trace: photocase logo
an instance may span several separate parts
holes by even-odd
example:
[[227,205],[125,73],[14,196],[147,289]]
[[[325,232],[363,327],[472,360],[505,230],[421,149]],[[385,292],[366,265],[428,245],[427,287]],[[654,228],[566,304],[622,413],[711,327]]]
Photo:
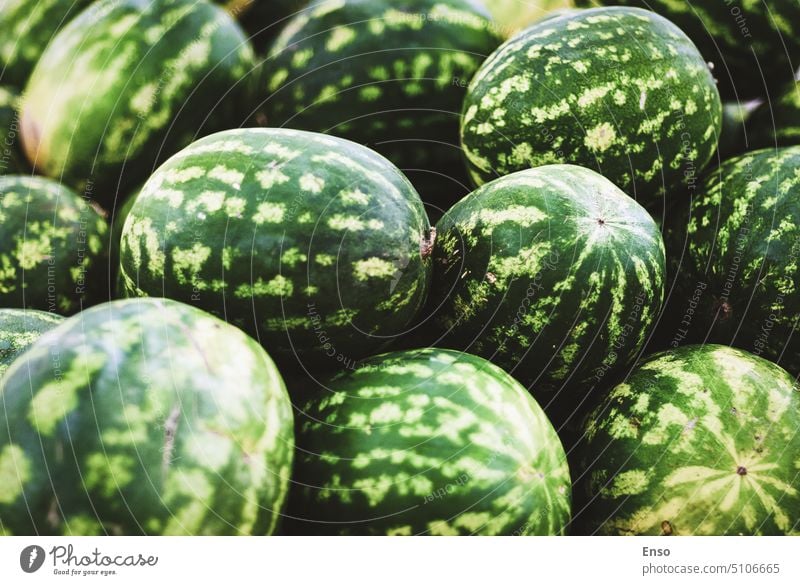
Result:
[[39,570],[42,566],[46,558],[46,554],[43,548],[37,545],[32,545],[24,548],[20,555],[20,565],[22,570],[27,573],[33,573]]

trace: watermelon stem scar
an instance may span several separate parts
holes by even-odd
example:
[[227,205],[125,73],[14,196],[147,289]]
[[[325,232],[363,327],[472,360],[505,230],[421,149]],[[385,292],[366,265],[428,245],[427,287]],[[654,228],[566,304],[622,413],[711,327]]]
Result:
[[736,471],[738,475],[743,476],[747,475],[747,469],[743,466],[738,466]]

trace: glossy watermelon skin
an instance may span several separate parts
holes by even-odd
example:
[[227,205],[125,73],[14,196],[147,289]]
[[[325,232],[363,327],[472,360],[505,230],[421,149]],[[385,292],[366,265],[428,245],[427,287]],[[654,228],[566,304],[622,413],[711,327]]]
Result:
[[104,304],[79,314],[45,335],[7,371],[0,388],[4,424],[0,436],[0,472],[4,479],[0,507],[0,533],[19,535],[44,534],[87,535],[119,534],[128,535],[207,535],[270,534],[275,530],[288,489],[293,453],[293,412],[281,377],[265,350],[240,331],[196,309],[169,300],[141,299]]
[[800,5],[793,0],[776,0],[729,2],[714,0],[694,0],[687,2],[668,0],[575,0],[578,6],[607,5],[633,6],[652,10],[672,21],[684,31],[698,47],[706,60],[714,64],[713,72],[722,93],[726,98],[734,101],[766,96],[794,78],[794,71],[800,58]]
[[20,124],[18,112],[19,97],[12,89],[0,87],[0,175],[15,174],[25,174],[30,170],[20,147]]
[[0,307],[38,309],[67,315],[102,301],[107,281],[107,255],[106,244],[108,226],[104,218],[82,198],[68,188],[46,178],[8,175],[0,177],[0,216],[2,227],[0,234]]
[[27,157],[39,173],[53,177],[111,208],[118,193],[127,193],[130,188],[144,181],[159,163],[201,135],[239,125],[249,113],[245,79],[255,65],[253,51],[240,28],[222,8],[193,0],[99,0],[64,27],[41,57],[27,85],[22,110],[23,144]]
[[481,187],[450,210],[437,225],[437,241],[434,252],[434,286],[430,305],[436,308],[434,318],[441,336],[437,343],[475,353],[493,361],[529,387],[559,428],[559,422],[581,408],[594,387],[604,388],[641,350],[658,316],[664,296],[665,260],[662,236],[649,214],[608,180],[589,169],[570,165],[549,165],[508,175]]
[[54,313],[34,310],[12,309],[0,309],[0,378],[12,363],[18,357],[44,333],[61,323],[64,318]]
[[354,371],[340,375],[325,384],[327,391],[312,390],[316,396],[299,408],[297,460],[286,529],[291,534],[394,535],[562,535],[570,517],[571,483],[563,447],[541,408],[512,377],[483,359],[463,353],[431,348],[414,351],[394,352],[366,360]]
[[488,58],[470,84],[463,108],[461,141],[472,178],[477,185],[518,170],[554,163],[571,163],[595,169],[647,207],[670,198],[701,171],[715,152],[721,126],[721,102],[711,73],[694,45],[679,29],[665,19],[645,10],[618,7],[577,11],[539,22],[511,39]]
[[23,89],[38,60],[51,40],[69,21],[80,13],[92,0],[13,0],[4,0],[0,6],[0,84]]
[[287,129],[246,129],[223,132],[198,141],[169,160],[145,183],[124,225],[121,246],[121,273],[127,296],[166,296],[206,309],[255,336],[284,366],[328,369],[344,368],[392,341],[413,320],[426,299],[431,276],[430,229],[420,197],[400,171],[386,159],[364,147],[339,138]]
[[706,341],[736,346],[754,354],[774,361],[794,375],[800,374],[800,342],[794,332],[800,313],[796,292],[800,279],[796,260],[798,253],[797,239],[800,222],[800,184],[796,171],[800,163],[800,146],[754,151],[728,160],[704,178],[690,207],[673,216],[666,232],[669,255],[674,265],[670,271],[677,276],[668,311],[674,317],[669,323],[673,345]]
[[797,83],[793,82],[788,85],[779,93],[763,103],[754,111],[747,125],[748,134],[752,137],[752,149],[794,146],[800,145],[800,89]]
[[617,535],[767,535],[800,534],[800,480],[797,474],[800,452],[800,393],[792,376],[775,364],[737,349],[711,344],[688,346],[648,357],[621,384],[617,385],[586,421],[579,489],[576,523],[588,534]]
[[329,133],[364,144],[380,152],[407,173],[427,203],[444,212],[463,192],[438,176],[453,177],[456,182],[467,183],[458,140],[459,115],[468,83],[482,62],[502,42],[481,3],[464,0],[414,0],[400,4],[387,0],[349,0],[320,3],[290,20],[272,48],[270,57],[263,63],[265,76],[261,92],[267,125]]

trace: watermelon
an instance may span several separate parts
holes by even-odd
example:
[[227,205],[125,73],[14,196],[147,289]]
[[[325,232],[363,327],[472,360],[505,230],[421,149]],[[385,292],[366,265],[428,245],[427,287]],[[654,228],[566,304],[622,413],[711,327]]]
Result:
[[121,245],[121,275],[127,296],[162,296],[186,302],[212,312],[255,336],[281,364],[323,369],[345,367],[380,348],[404,331],[425,301],[432,271],[430,229],[420,197],[400,171],[384,158],[365,147],[340,138],[288,129],[244,129],[222,132],[196,142],[170,159],[143,186],[124,224]]
[[575,520],[586,533],[610,535],[767,535],[800,534],[800,477],[797,470],[800,459],[800,393],[792,377],[775,364],[743,351],[711,344],[689,346],[653,355],[640,364],[623,383],[619,384],[587,419],[578,490],[587,503]]
[[676,276],[669,312],[673,317],[668,323],[673,334],[673,346],[694,342],[708,341],[736,346],[754,354],[774,361],[794,375],[800,374],[800,338],[795,333],[800,317],[800,300],[796,292],[800,282],[798,264],[800,227],[800,146],[754,151],[727,161],[704,178],[687,211],[673,216],[668,226],[666,237]]
[[8,88],[0,87],[0,175],[27,173],[29,169],[19,144],[20,127],[18,111],[18,95]]
[[756,109],[748,123],[747,127],[754,148],[764,148],[800,145],[800,87],[794,82],[787,86],[783,91],[765,101]]
[[698,47],[706,60],[713,64],[715,77],[719,80],[720,90],[725,97],[734,101],[768,95],[770,91],[793,79],[800,57],[800,4],[795,0],[747,0],[739,2],[731,0],[575,0],[579,6],[602,5],[635,6],[652,10],[669,19],[682,29]]
[[286,530],[294,534],[390,535],[562,535],[570,518],[571,481],[562,444],[540,407],[516,381],[500,369],[479,357],[436,348],[385,354],[365,361],[354,371],[338,375],[326,384],[326,390],[300,408],[304,417],[297,422],[297,457]]
[[36,63],[53,36],[93,0],[7,0],[1,0],[0,5],[0,83],[18,88],[23,88]]
[[228,11],[241,25],[250,36],[252,42],[258,51],[262,51],[268,48],[289,18],[304,8],[310,2],[306,0],[215,0],[220,4],[224,5]]
[[434,260],[434,281],[431,305],[438,308],[433,317],[442,335],[439,344],[476,353],[493,361],[529,387],[558,425],[580,407],[594,386],[603,386],[615,372],[627,365],[642,348],[661,308],[664,292],[665,255],[661,235],[653,219],[644,209],[605,178],[589,169],[570,165],[549,165],[514,173],[488,183],[454,206],[438,223]]
[[364,144],[380,152],[407,174],[432,209],[444,211],[464,193],[457,182],[467,183],[458,140],[459,115],[467,84],[484,59],[502,42],[483,7],[469,0],[412,0],[399,4],[389,0],[344,0],[337,2],[323,2],[291,19],[271,50],[271,55],[264,63],[265,80],[262,85],[263,108],[268,124],[333,134]]
[[8,175],[0,177],[0,305],[7,308],[23,308],[38,309],[65,314],[70,314],[101,300],[106,287],[107,253],[105,246],[108,229],[105,219],[83,199],[68,188],[46,178]]
[[469,86],[461,126],[461,140],[473,180],[479,185],[511,172],[552,163],[574,163],[597,170],[643,204],[650,207],[689,182],[709,162],[715,150],[721,126],[721,102],[709,69],[690,40],[672,23],[650,12],[629,8],[604,8],[573,12],[538,23],[506,42],[484,63]]
[[0,376],[2,376],[15,359],[31,345],[44,333],[62,322],[64,318],[54,313],[34,310],[10,309],[0,309]]
[[205,535],[270,534],[275,530],[288,489],[293,455],[293,412],[281,377],[265,350],[240,331],[195,308],[164,299],[138,299],[109,303],[87,310],[41,337],[7,372],[0,387],[2,426],[0,433],[0,534],[126,535]]
[[253,51],[240,28],[224,10],[208,3],[191,0],[99,0],[64,27],[41,57],[27,85],[22,111],[22,137],[26,154],[39,173],[56,178],[111,208],[117,195],[144,181],[156,165],[200,135],[237,125],[244,117],[246,76],[254,65]]

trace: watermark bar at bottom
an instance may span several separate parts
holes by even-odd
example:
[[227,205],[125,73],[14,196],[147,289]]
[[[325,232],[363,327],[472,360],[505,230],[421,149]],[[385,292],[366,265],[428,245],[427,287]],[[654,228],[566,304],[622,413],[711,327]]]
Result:
[[433,583],[541,583],[551,579],[599,583],[693,582],[700,583],[800,583],[799,540],[795,537],[673,537],[669,538],[601,537],[426,537],[390,538],[336,537],[90,537],[74,538],[0,537],[0,583],[97,582],[127,584],[178,582],[194,577],[206,582],[235,582],[256,577],[262,583],[324,583],[330,585]]

